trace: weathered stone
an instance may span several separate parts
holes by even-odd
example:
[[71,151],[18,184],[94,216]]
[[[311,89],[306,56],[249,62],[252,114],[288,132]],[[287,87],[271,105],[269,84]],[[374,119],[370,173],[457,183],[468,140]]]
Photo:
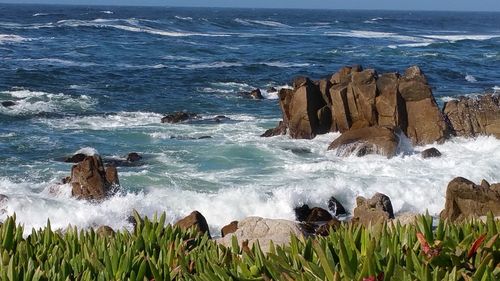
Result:
[[379,76],[377,82],[377,87],[379,94],[376,99],[376,108],[378,116],[378,125],[383,126],[398,127],[404,130],[407,126],[405,102],[399,93],[398,87],[399,85],[399,73],[387,73]]
[[294,209],[295,215],[297,221],[306,221],[308,216],[310,215],[311,211],[310,207],[306,204],[303,205],[299,207],[295,207]]
[[363,123],[365,127],[376,125],[377,123],[377,116],[375,104],[375,100],[377,95],[377,85],[376,81],[377,77],[377,73],[372,69],[368,69],[360,72],[353,72],[350,85],[348,88],[347,97],[349,109],[351,116],[351,120],[353,124],[358,123]]
[[287,132],[287,128],[284,122],[282,121],[280,121],[277,127],[266,130],[261,136],[262,137],[270,137],[280,135],[285,135]]
[[104,225],[102,226],[101,226],[96,230],[96,234],[100,235],[101,236],[112,236],[116,233],[115,232],[111,227]]
[[126,160],[130,162],[136,162],[141,160],[142,158],[142,156],[135,152],[133,152],[128,154]]
[[232,221],[231,223],[225,226],[221,229],[221,237],[225,237],[227,235],[231,233],[234,233],[238,228],[238,221]]
[[71,175],[72,195],[78,199],[95,200],[102,200],[111,194],[111,183],[107,180],[105,171],[101,157],[97,155],[92,156],[87,156],[79,163],[72,167]]
[[186,230],[195,227],[198,232],[203,233],[201,234],[207,233],[210,238],[210,235],[209,228],[205,218],[201,213],[197,211],[193,211],[191,214],[184,218],[176,222],[174,225]]
[[443,111],[449,122],[453,134],[458,136],[473,137],[480,135],[492,135],[500,139],[500,100],[498,95],[487,94],[477,98],[469,98],[463,97],[458,100],[448,101],[445,105]]
[[358,156],[363,156],[367,154],[378,154],[390,157],[396,155],[399,142],[399,137],[394,130],[390,128],[374,126],[375,127],[369,127],[351,130],[345,132],[331,143],[328,149],[330,150],[337,149],[337,156],[348,156],[354,154]]
[[232,245],[232,237],[235,236],[240,244],[245,241],[248,241],[248,246],[251,248],[256,241],[259,241],[261,248],[264,252],[268,252],[269,250],[270,241],[273,241],[274,245],[289,245],[291,235],[294,235],[298,237],[303,237],[303,233],[298,224],[294,222],[285,220],[275,219],[266,219],[258,217],[248,217],[238,223],[238,230],[235,232],[217,240],[217,242],[228,247]]
[[346,215],[347,213],[344,207],[336,198],[332,196],[328,201],[328,207],[331,212],[336,216],[342,215]]
[[112,185],[118,186],[120,185],[119,182],[118,173],[116,167],[111,165],[108,165],[106,168],[106,179],[108,183]]
[[299,77],[295,77],[292,83],[293,87],[295,90],[303,86],[309,85],[313,83],[312,82],[308,77],[302,76],[297,76]]
[[306,219],[306,222],[319,222],[328,221],[334,218],[332,216],[327,210],[317,207],[315,207],[311,209],[309,214]]
[[195,118],[199,117],[198,116],[196,113],[180,112],[174,112],[176,113],[166,115],[161,119],[161,123],[177,123],[189,120]]
[[445,208],[440,215],[442,219],[447,219],[451,221],[462,220],[471,217],[478,217],[487,215],[489,211],[492,212],[494,216],[500,216],[500,183],[492,185],[488,187],[477,185],[466,179],[461,177],[457,177],[450,182],[447,187]]
[[330,107],[332,102],[331,100],[330,93],[330,89],[332,85],[330,81],[327,79],[321,79],[320,81],[319,79],[318,85],[319,89],[326,104]]
[[428,149],[427,149],[421,152],[421,154],[423,158],[427,158],[440,157],[442,155],[440,151],[437,149],[433,147]]
[[83,153],[78,153],[70,157],[65,158],[64,161],[64,162],[69,163],[78,163],[84,160],[87,155]]
[[250,92],[245,92],[241,93],[242,96],[247,98],[254,99],[264,99],[264,97],[263,97],[260,89],[255,89]]
[[364,225],[379,223],[394,218],[392,204],[388,196],[380,193],[376,193],[371,199],[366,199],[360,196],[356,198],[357,207],[354,210],[354,220]]
[[327,236],[330,234],[331,230],[334,230],[340,227],[341,223],[338,219],[334,218],[333,218],[326,223],[321,225],[317,228],[317,229],[315,233],[317,235],[323,236]]
[[416,65],[406,70],[405,75],[399,79],[399,91],[406,104],[407,122],[407,127],[405,131],[407,136],[412,140],[413,144],[418,145],[422,145],[437,142],[443,142],[449,135],[449,129],[447,124],[435,101],[430,87],[427,83],[427,80],[422,72]]
[[341,132],[344,132],[350,129],[351,125],[351,119],[350,115],[348,102],[347,98],[348,86],[344,84],[339,84],[331,87],[330,90],[330,95],[332,102],[332,124],[336,124],[334,129],[336,129]]

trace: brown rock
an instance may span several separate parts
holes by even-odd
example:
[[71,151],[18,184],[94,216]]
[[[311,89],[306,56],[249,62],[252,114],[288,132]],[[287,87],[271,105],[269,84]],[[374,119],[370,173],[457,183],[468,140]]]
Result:
[[427,149],[421,152],[421,154],[423,158],[427,158],[440,157],[442,155],[439,150],[433,147],[428,149]]
[[280,121],[277,127],[266,130],[261,136],[262,137],[270,137],[280,135],[285,135],[287,132],[287,128],[283,121]]
[[207,222],[205,218],[202,214],[197,211],[193,211],[191,214],[184,218],[176,222],[174,225],[186,230],[192,228],[196,228],[197,231],[203,234],[207,233],[210,238],[210,234],[209,229]]
[[126,160],[129,162],[136,162],[141,160],[142,158],[142,156],[135,152],[133,152],[128,154]]
[[227,235],[231,233],[234,233],[238,228],[238,221],[232,221],[231,223],[225,226],[221,229],[221,237],[225,237]]
[[377,88],[379,92],[379,95],[376,99],[376,108],[378,115],[378,125],[382,126],[399,127],[403,129],[407,128],[406,111],[405,103],[398,90],[399,82],[399,73],[388,73],[380,76],[377,81]]
[[244,97],[252,99],[264,99],[260,90],[261,89],[255,89],[250,92],[247,92],[241,93],[243,96]]
[[376,81],[377,77],[377,73],[372,69],[368,69],[360,72],[353,72],[350,86],[348,89],[347,98],[349,107],[349,111],[351,115],[351,120],[353,123],[360,122],[366,124],[366,127],[378,124],[377,123],[377,116],[375,104],[375,99],[377,95],[377,85]]
[[100,235],[101,236],[112,236],[116,233],[115,232],[111,227],[104,225],[102,226],[101,226],[96,230],[96,234]]
[[445,103],[443,111],[449,122],[453,134],[458,136],[473,137],[480,135],[492,135],[500,139],[500,105],[499,96],[488,94],[489,95],[484,95],[479,98],[467,98],[463,97],[458,100],[455,100]]
[[341,132],[344,132],[350,129],[352,123],[349,110],[348,99],[347,101],[348,86],[345,84],[338,84],[330,87],[330,95],[332,102],[332,124],[335,124],[335,129]]
[[445,208],[441,213],[441,219],[447,219],[451,221],[462,220],[471,217],[478,217],[487,215],[489,211],[492,212],[494,216],[500,216],[500,184],[494,184],[489,187],[480,186],[462,177],[457,177],[450,182],[447,187]]
[[87,155],[82,153],[78,153],[70,157],[65,158],[64,162],[69,163],[78,163],[84,160]]
[[484,179],[482,180],[480,185],[485,188],[490,188],[490,186],[491,186],[489,182]]
[[331,212],[336,216],[342,215],[346,215],[347,213],[344,207],[336,198],[332,196],[328,201],[328,207]]
[[332,216],[327,210],[317,207],[313,207],[315,208],[312,208],[308,216],[307,217],[306,222],[317,222],[328,221],[334,218]]
[[352,130],[345,132],[331,143],[328,149],[330,150],[337,149],[337,155],[342,156],[347,156],[354,153],[358,156],[363,156],[367,154],[378,154],[390,157],[396,155],[399,142],[399,138],[394,130],[386,127],[381,127],[375,126],[373,127],[369,127]]
[[115,166],[110,165],[106,167],[106,181],[112,185],[118,186],[120,185],[119,182],[118,174],[117,170]]
[[357,207],[354,210],[354,220],[364,225],[379,223],[394,218],[392,204],[388,196],[380,193],[376,193],[371,199],[366,199],[360,196],[356,198]]
[[331,100],[330,93],[330,89],[332,85],[330,81],[327,79],[320,79],[318,83],[319,89],[322,95],[323,99],[328,106],[331,106],[332,101]]
[[427,80],[420,69],[416,65],[406,70],[405,75],[400,78],[399,83],[399,91],[406,104],[407,122],[406,134],[412,141],[416,145],[422,145],[437,142],[443,142],[449,135],[449,129],[442,114],[441,113],[434,98],[430,87],[427,83]]
[[72,167],[71,175],[72,195],[78,199],[95,200],[102,200],[111,194],[111,183],[107,180],[105,171],[101,157],[97,155],[93,156],[88,156],[84,158],[84,160]]
[[331,230],[334,230],[340,227],[341,223],[338,219],[334,218],[333,218],[326,223],[319,226],[316,231],[316,235],[324,236],[328,236],[330,234]]
[[310,215],[311,211],[310,207],[306,204],[302,205],[302,206],[294,208],[295,216],[297,221],[306,221],[308,216]]
[[161,123],[177,123],[189,120],[198,117],[198,115],[194,113],[182,112],[174,112],[176,113],[166,115],[161,119]]
[[302,76],[297,76],[299,77],[295,77],[292,83],[293,87],[295,90],[303,86],[312,84],[312,82],[308,77]]

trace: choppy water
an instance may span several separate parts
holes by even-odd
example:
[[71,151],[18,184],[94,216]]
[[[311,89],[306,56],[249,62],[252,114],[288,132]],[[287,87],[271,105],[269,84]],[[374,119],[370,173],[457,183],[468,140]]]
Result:
[[[166,210],[170,222],[196,209],[204,214],[213,230],[231,221],[251,215],[293,219],[293,207],[303,203],[326,207],[327,199],[333,195],[352,210],[356,196],[383,192],[390,196],[397,212],[415,211],[436,214],[443,208],[446,185],[454,176],[463,176],[477,182],[484,178],[492,182],[500,182],[500,141],[491,137],[466,140],[458,138],[436,147],[445,155],[439,159],[424,160],[417,154],[386,159],[380,156],[339,158],[325,150],[336,134],[320,136],[311,141],[279,137],[262,139],[258,136],[266,129],[275,126],[281,115],[275,93],[265,93],[266,100],[259,101],[244,99],[237,92],[272,86],[286,86],[293,76],[300,74],[320,78],[347,64],[360,64],[376,68],[379,72],[400,71],[416,63],[424,69],[440,103],[460,95],[471,95],[500,90],[500,13],[393,12],[221,9],[140,8],[15,5],[0,5],[0,100],[15,100],[18,105],[0,110],[0,192],[10,198],[3,207],[7,211],[2,216],[16,212],[19,219],[29,227],[41,227],[49,217],[54,227],[63,227],[70,223],[85,227],[102,224],[118,227],[127,226],[126,219],[134,208],[147,215]],[[123,192],[98,205],[70,198],[69,186],[55,196],[48,189],[70,173],[71,165],[55,160],[87,147],[95,149],[105,157],[121,157],[132,151],[145,155],[144,166],[118,168]],[[196,112],[207,118],[223,114],[232,120],[224,123],[160,124],[162,114],[180,110]],[[201,136],[212,136],[212,139],[193,139]]]

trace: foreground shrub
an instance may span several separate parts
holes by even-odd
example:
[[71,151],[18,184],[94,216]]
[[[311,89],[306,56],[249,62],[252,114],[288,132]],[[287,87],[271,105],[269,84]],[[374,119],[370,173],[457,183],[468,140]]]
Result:
[[185,231],[165,224],[165,214],[152,219],[142,218],[135,214],[136,225],[133,232],[121,231],[116,233],[98,234],[93,230],[81,230],[71,227],[63,231],[52,231],[49,221],[44,229],[34,230],[27,236],[23,236],[23,227],[16,224],[15,216],[6,219],[0,229],[0,279],[6,280],[205,280],[404,280],[500,280],[500,241],[499,236],[500,222],[490,215],[485,222],[476,220],[453,225],[441,220],[435,228],[431,216],[421,216],[414,225],[385,224],[367,227],[345,224],[325,237],[301,239],[292,236],[291,244],[281,247],[272,244],[266,255],[256,243],[252,248],[241,247],[235,239],[231,248],[227,248],[192,230]]

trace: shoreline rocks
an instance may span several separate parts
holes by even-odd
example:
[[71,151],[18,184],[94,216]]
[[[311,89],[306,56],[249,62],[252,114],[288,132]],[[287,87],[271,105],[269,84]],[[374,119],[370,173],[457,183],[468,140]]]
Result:
[[483,181],[481,185],[477,185],[471,181],[461,177],[457,177],[448,184],[446,192],[446,200],[444,209],[440,215],[441,219],[447,219],[451,221],[459,221],[466,218],[486,216],[488,212],[492,212],[494,216],[500,216],[500,183],[490,185],[487,181]]
[[395,218],[393,211],[392,204],[390,198],[384,194],[380,193],[376,193],[370,200],[360,196],[356,198],[356,204],[357,206],[354,210],[354,214],[353,221],[362,224],[366,226],[370,224],[380,223]]
[[69,182],[72,188],[72,196],[81,199],[96,201],[101,201],[113,194],[118,182],[118,175],[115,167],[111,166],[105,168],[101,156],[95,155],[93,156],[86,156],[83,160],[72,167],[71,176]]

